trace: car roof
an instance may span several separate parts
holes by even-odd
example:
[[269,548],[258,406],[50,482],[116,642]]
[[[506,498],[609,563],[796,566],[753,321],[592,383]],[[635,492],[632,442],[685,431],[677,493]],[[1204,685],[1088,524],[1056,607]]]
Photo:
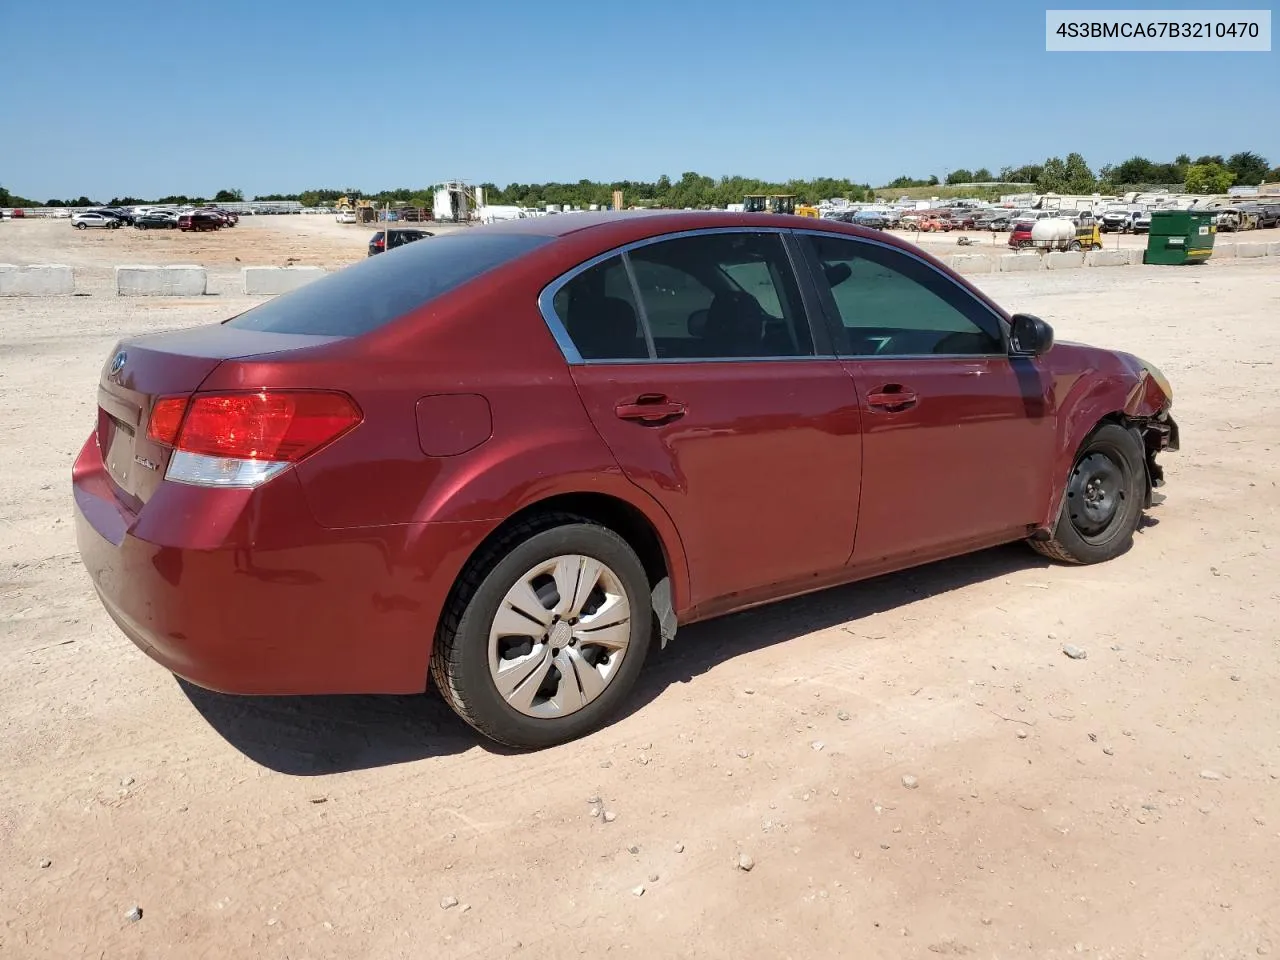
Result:
[[741,213],[715,210],[701,211],[648,210],[644,211],[609,211],[572,213],[494,222],[477,228],[496,233],[533,235],[560,238],[571,236],[588,237],[605,249],[637,240],[685,231],[720,228],[747,227],[821,231],[865,238],[915,252],[915,248],[908,242],[892,235],[831,219],[762,213]]

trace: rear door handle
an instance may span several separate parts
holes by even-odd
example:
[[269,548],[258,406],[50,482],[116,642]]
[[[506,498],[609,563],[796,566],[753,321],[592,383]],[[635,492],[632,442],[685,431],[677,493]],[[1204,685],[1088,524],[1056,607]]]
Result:
[[872,392],[867,395],[867,402],[870,407],[891,412],[899,412],[910,408],[916,405],[918,401],[918,396],[915,392],[908,389],[899,384],[888,384]]
[[670,399],[664,394],[644,394],[633,401],[619,404],[615,408],[615,415],[621,419],[648,424],[661,424],[678,418],[684,415],[686,409],[684,404]]

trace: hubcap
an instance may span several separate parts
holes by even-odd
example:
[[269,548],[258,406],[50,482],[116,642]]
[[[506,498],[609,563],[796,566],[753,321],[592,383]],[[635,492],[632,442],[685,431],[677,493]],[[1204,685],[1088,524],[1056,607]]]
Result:
[[616,675],[627,652],[631,630],[630,605],[617,575],[602,562],[582,555],[563,555],[544,561],[523,574],[504,596],[490,629],[488,654],[492,680],[505,702],[524,715],[547,719],[573,714],[598,698]]
[[1081,459],[1074,469],[1068,488],[1069,514],[1072,524],[1080,534],[1086,537],[1094,537],[1105,531],[1114,520],[1124,501],[1123,472],[1117,463],[1104,453],[1094,452]]

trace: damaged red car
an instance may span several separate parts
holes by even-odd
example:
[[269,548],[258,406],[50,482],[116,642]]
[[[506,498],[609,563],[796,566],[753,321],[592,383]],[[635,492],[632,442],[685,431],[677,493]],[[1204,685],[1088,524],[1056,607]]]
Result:
[[144,653],[194,684],[233,694],[408,693],[434,686],[484,736],[519,747],[547,747],[597,730],[625,701],[652,646],[671,642],[680,626],[764,603],[1017,540],[1062,563],[1104,562],[1125,552],[1162,476],[1157,455],[1179,447],[1169,382],[1153,364],[1126,353],[1056,341],[1046,321],[1007,311],[931,256],[886,234],[842,223],[761,214],[629,213],[535,218],[477,228],[392,250],[212,326],[128,339],[109,352],[98,383],[96,418],[72,474],[79,551],[106,610]]

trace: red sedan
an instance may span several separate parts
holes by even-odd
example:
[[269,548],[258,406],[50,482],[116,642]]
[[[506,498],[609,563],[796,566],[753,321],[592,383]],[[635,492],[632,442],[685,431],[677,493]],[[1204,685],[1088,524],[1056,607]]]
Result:
[[928,254],[882,233],[840,223],[761,214],[630,213],[521,219],[403,246],[214,325],[120,342],[102,369],[96,424],[72,470],[79,549],[104,605],[125,634],[168,669],[206,688],[246,695],[424,691],[430,679],[467,722],[492,739],[530,748],[566,741],[600,727],[628,695],[655,637],[664,646],[681,624],[1019,539],[1061,562],[1102,562],[1124,552],[1161,476],[1156,454],[1178,446],[1169,384],[1154,366],[1128,354],[1054,341],[1049,324],[1029,315],[1012,316]]

